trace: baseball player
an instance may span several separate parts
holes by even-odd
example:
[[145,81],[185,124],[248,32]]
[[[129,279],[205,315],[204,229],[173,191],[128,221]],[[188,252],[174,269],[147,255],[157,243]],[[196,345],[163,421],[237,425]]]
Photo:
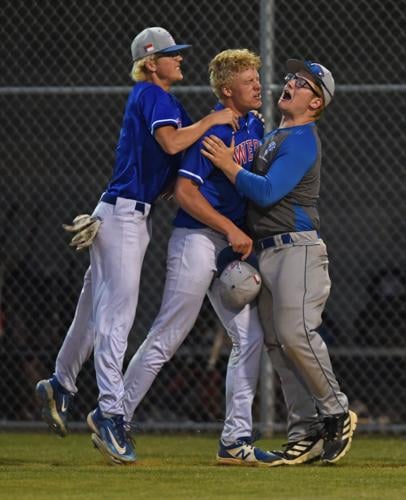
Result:
[[259,265],[264,285],[259,300],[260,318],[265,331],[265,342],[273,364],[279,374],[288,410],[288,443],[284,451],[278,452],[286,464],[302,463],[320,457],[323,462],[334,463],[343,457],[350,447],[357,420],[355,413],[349,411],[347,397],[340,389],[333,371],[326,345],[317,331],[321,323],[321,315],[330,291],[327,249],[319,234],[319,215],[317,207],[320,183],[321,147],[315,122],[333,97],[335,85],[331,72],[320,64],[308,61],[289,60],[287,64],[288,73],[278,104],[282,117],[279,127],[266,135],[256,154],[253,172],[242,169],[232,158],[232,148],[228,148],[218,137],[211,136],[204,141],[204,155],[223,171],[240,192],[251,200],[247,218],[249,234],[253,236],[259,257]]
[[[263,342],[263,335],[255,305],[248,305],[239,309],[227,309],[221,299],[219,293],[219,280],[213,280],[216,270],[216,259],[221,250],[230,245],[245,258],[251,253],[252,241],[241,229],[245,219],[246,201],[221,172],[217,171],[209,161],[201,155],[201,139],[186,151],[178,175],[175,194],[180,207],[174,222],[174,228],[168,246],[166,282],[160,311],[143,343],[130,362],[125,375],[125,392],[124,403],[125,421],[130,422],[136,409],[164,364],[171,358],[184,340],[195,323],[206,293],[232,341],[232,346],[226,378],[226,414],[217,461],[225,464],[272,465],[276,456],[252,446],[252,402],[255,394]],[[263,135],[263,126],[261,121],[249,111],[261,106],[261,89],[258,73],[260,58],[248,50],[226,50],[220,53],[209,63],[210,85],[219,99],[216,109],[230,108],[239,115],[239,128],[235,133],[235,158],[244,170],[250,170],[255,150]],[[233,134],[232,128],[226,125],[213,127],[210,132],[218,135],[229,145]]]
[[131,46],[133,62],[132,77],[136,82],[128,98],[116,152],[116,161],[112,178],[93,213],[101,222],[97,235],[90,249],[90,266],[85,275],[83,287],[73,321],[57,358],[54,377],[37,383],[36,392],[42,408],[43,418],[55,432],[64,437],[67,431],[67,412],[70,396],[77,392],[76,379],[81,368],[94,349],[94,359],[99,395],[98,407],[87,418],[93,433],[94,444],[104,453],[123,462],[132,462],[136,459],[133,445],[125,435],[123,423],[123,398],[124,390],[122,367],[129,332],[133,324],[138,298],[141,267],[150,238],[150,211],[155,200],[175,178],[181,159],[180,152],[195,141],[214,124],[228,124],[236,128],[237,116],[229,109],[210,114],[193,125],[181,104],[169,92],[171,85],[183,79],[181,67],[183,51],[190,45],[177,45],[168,31],[158,26],[144,29],[134,39]]

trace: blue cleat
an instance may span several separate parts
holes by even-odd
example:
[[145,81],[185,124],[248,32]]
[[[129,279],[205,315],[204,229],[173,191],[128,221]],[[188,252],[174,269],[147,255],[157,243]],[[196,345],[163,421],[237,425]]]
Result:
[[259,448],[253,446],[251,438],[247,437],[239,438],[235,443],[225,446],[220,439],[220,447],[217,456],[217,463],[224,465],[236,465],[259,466],[264,466],[269,467],[283,464],[281,457],[268,451],[264,451]]
[[103,415],[98,406],[97,408],[88,414],[87,423],[92,432],[91,438],[94,445],[107,460],[109,463],[118,464],[131,464],[136,462],[136,456],[133,441],[129,438],[125,428],[122,414],[106,418]]
[[65,437],[67,434],[67,412],[71,395],[59,383],[55,376],[47,380],[42,380],[37,383],[35,391],[38,402],[41,408],[42,419],[46,422],[50,429],[61,437]]

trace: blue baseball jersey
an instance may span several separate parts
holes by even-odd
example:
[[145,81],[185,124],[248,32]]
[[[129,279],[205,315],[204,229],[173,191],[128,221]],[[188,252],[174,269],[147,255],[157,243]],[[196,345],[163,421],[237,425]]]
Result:
[[153,203],[169,182],[175,178],[181,159],[182,154],[169,155],[162,149],[154,137],[155,131],[160,127],[169,125],[177,128],[190,125],[191,121],[183,107],[175,97],[157,85],[149,82],[137,82],[133,88],[128,98],[116,151],[116,160],[112,178],[106,190],[108,194],[141,201],[149,203]]
[[[235,187],[220,170],[215,167],[210,161],[201,154],[202,142],[205,136],[217,135],[228,147],[231,143],[233,132],[232,127],[228,125],[218,125],[213,127],[198,141],[188,148],[184,155],[178,175],[192,180],[198,184],[200,192],[217,211],[231,220],[238,226],[242,226],[245,222],[246,204],[246,199]],[[234,160],[247,170],[251,170],[255,152],[264,134],[263,124],[255,115],[249,113],[244,117],[239,118],[239,129],[234,133],[235,143]],[[180,208],[173,223],[176,227],[197,228],[202,228],[206,226]],[[219,110],[225,108],[219,102],[214,109]]]

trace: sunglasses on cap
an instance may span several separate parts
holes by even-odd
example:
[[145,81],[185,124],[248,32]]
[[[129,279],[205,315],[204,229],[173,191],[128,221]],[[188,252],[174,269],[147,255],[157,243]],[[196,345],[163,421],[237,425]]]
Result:
[[307,88],[313,92],[317,97],[321,97],[320,95],[306,79],[294,73],[289,73],[284,78],[285,82],[289,81],[294,80],[296,89],[297,88]]
[[180,51],[175,51],[177,52],[172,52],[164,53],[166,52],[157,53],[156,52],[155,57],[159,59],[159,58],[168,57],[174,58],[180,56],[182,56],[183,57]]

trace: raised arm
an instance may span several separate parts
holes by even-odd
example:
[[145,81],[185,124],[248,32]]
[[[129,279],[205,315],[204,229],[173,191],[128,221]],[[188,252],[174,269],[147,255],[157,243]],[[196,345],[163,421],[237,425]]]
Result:
[[[282,146],[283,153],[278,156],[272,163],[272,168],[264,175],[259,175],[245,170],[235,162],[232,155],[234,147],[233,142],[228,148],[221,139],[212,135],[204,139],[202,153],[208,159],[227,176],[230,181],[235,184],[238,191],[252,201],[263,207],[276,203],[294,189],[314,163],[317,156],[316,144],[312,142],[310,145],[300,137],[288,138]],[[296,141],[293,145],[287,145],[291,141]]]
[[238,117],[231,109],[227,108],[213,112],[204,117],[200,120],[191,125],[186,127],[176,128],[172,126],[164,126],[157,129],[154,136],[164,151],[169,154],[175,154],[184,150],[199,139],[207,130],[216,125],[220,125],[229,124],[235,131],[238,126]]

